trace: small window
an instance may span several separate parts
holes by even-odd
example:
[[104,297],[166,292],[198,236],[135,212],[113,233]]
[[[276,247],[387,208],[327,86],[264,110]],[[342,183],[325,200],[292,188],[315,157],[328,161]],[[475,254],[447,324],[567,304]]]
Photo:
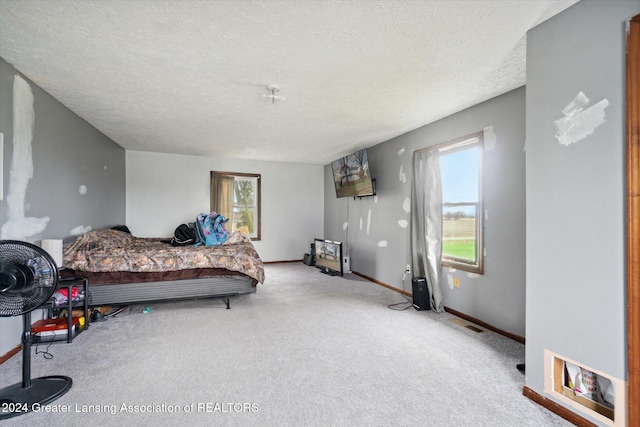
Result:
[[452,141],[439,147],[442,191],[442,265],[480,274],[483,274],[483,246],[482,241],[483,227],[482,186],[482,133],[478,133]]
[[226,228],[230,231],[239,231],[247,235],[253,240],[260,240],[261,236],[260,224],[261,180],[260,174],[252,174],[228,172],[221,172],[211,171],[211,209],[230,219]]

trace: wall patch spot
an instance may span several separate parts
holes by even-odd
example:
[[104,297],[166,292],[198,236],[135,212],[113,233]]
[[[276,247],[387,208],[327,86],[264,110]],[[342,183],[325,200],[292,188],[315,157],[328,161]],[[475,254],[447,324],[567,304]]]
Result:
[[490,151],[496,148],[496,136],[493,130],[493,126],[488,126],[483,129],[483,147],[485,151]]
[[403,183],[406,183],[406,175],[403,169],[403,165],[400,166],[399,175],[399,181]]
[[388,246],[388,242],[386,240],[382,240],[377,243],[378,247],[386,247]]
[[70,233],[70,234],[75,236],[87,233],[87,232],[91,231],[92,227],[90,226],[85,226],[79,225],[71,230]]
[[34,109],[34,96],[30,85],[17,74],[14,79],[13,90],[13,154],[9,177],[9,185],[7,195],[7,204],[6,213],[7,221],[3,224],[0,235],[2,239],[26,240],[27,237],[35,235],[43,231],[49,221],[49,217],[38,218],[34,217],[25,217],[25,210],[26,206],[25,197],[29,181],[33,176],[32,144],[33,136],[33,128],[35,116]]
[[402,148],[397,152],[398,156],[402,156],[404,154],[405,150],[404,146],[403,148]]
[[567,146],[583,139],[590,135],[601,125],[605,122],[606,115],[605,108],[609,106],[609,102],[606,98],[590,107],[584,109],[590,101],[583,92],[579,92],[577,96],[561,111],[564,117],[555,121],[557,131],[555,136],[560,144]]
[[398,220],[398,223],[401,228],[407,228],[408,226],[408,221],[403,219],[404,220]]
[[84,195],[87,193],[87,189],[86,185],[81,185],[79,188],[79,194]]
[[367,228],[366,232],[368,236],[370,234],[370,230],[371,220],[372,213],[371,209],[368,210],[367,221]]
[[409,197],[408,197],[404,199],[403,205],[403,209],[405,213],[410,213],[411,209],[411,202]]
[[349,224],[348,222],[344,222],[343,225],[343,230],[346,230],[348,228]]

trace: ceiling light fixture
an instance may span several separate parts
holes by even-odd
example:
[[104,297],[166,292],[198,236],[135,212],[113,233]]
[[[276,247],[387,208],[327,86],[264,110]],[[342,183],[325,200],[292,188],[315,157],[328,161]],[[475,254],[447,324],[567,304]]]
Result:
[[275,100],[283,101],[287,99],[283,96],[279,95],[276,94],[281,90],[279,86],[275,84],[270,84],[266,86],[267,92],[263,94],[263,97],[272,99],[272,104],[275,103]]

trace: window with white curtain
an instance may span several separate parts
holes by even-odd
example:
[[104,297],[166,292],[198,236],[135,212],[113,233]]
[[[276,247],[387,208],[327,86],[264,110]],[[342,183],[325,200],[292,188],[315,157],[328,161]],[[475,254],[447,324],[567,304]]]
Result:
[[442,191],[442,265],[480,274],[483,274],[483,215],[482,190],[482,131],[438,146],[440,157],[440,168]]

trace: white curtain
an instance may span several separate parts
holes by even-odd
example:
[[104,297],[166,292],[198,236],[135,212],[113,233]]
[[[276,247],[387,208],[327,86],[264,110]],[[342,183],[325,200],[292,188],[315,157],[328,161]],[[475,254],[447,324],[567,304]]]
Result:
[[413,272],[413,277],[425,277],[431,301],[432,310],[439,312],[444,311],[441,284],[442,222],[442,193],[440,173],[439,154],[439,149],[430,149],[414,152],[412,162],[411,211],[411,245]]

